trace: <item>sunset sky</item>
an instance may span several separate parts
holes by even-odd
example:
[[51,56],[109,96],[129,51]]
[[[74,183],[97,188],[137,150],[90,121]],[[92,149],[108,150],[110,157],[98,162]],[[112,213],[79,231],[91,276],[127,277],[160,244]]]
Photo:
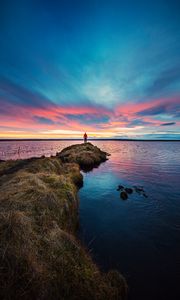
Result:
[[0,5],[0,138],[80,138],[85,130],[90,137],[103,138],[175,139],[180,139],[180,6],[179,1],[169,0],[144,1],[92,0],[61,0],[57,1],[35,0],[1,0]]

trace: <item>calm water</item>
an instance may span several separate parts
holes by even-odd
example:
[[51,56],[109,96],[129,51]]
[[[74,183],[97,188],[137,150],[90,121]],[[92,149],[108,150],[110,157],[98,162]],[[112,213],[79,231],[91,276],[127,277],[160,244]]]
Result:
[[[84,186],[80,191],[80,228],[79,235],[84,244],[89,248],[91,253],[98,264],[104,271],[113,268],[120,270],[125,276],[129,285],[129,299],[138,300],[180,299],[179,278],[180,280],[180,142],[152,142],[92,141],[98,146],[111,154],[110,160],[91,172],[84,174]],[[77,141],[43,141],[33,142],[0,142],[0,159],[20,158],[53,154],[70,144],[77,143]],[[116,189],[119,183],[129,187],[142,184],[149,198],[134,193],[125,201],[121,200]]]

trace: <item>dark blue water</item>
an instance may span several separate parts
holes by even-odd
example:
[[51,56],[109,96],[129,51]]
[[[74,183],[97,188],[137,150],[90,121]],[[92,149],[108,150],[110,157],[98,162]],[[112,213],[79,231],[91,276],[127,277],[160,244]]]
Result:
[[[116,269],[120,270],[127,279],[129,286],[129,299],[155,299],[180,299],[180,290],[179,286],[180,280],[180,142],[109,142],[96,142],[96,144],[111,154],[110,160],[91,172],[84,175],[84,186],[80,191],[80,236],[86,246],[90,249],[91,253],[98,264],[103,270]],[[134,192],[126,201],[120,200],[120,193],[116,191],[118,184],[130,187],[134,185],[142,185],[147,193],[148,199]]]
[[[180,290],[179,286],[180,280],[180,142],[143,142],[97,141],[93,143],[111,154],[110,159],[91,172],[84,174],[84,185],[80,192],[80,229],[79,236],[102,270],[117,269],[121,271],[127,279],[129,287],[129,299],[138,300],[153,300],[180,299]],[[50,156],[65,147],[78,141],[23,141],[19,142],[0,142],[0,159],[14,159],[45,155]],[[119,184],[129,187],[136,185],[142,185],[147,193],[148,199],[134,192],[126,201],[121,200],[120,194],[116,189]]]

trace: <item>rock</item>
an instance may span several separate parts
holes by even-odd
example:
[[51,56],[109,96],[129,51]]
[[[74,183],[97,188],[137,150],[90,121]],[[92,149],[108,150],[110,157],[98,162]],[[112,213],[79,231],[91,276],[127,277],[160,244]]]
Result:
[[117,191],[121,191],[120,196],[123,200],[129,199],[128,198],[128,193],[129,195],[133,193],[133,188],[134,188],[135,192],[136,192],[140,195],[142,195],[146,198],[148,198],[147,194],[145,192],[143,187],[141,186],[132,186],[134,187],[132,188],[126,187],[125,187],[121,185],[119,185],[117,189]]
[[136,191],[139,195],[143,195],[145,198],[149,198],[148,197],[144,190],[143,186],[134,186],[134,187],[135,193]]
[[140,194],[140,193],[144,192],[144,190],[142,186],[134,186],[135,191]]
[[117,191],[123,190],[124,188],[124,186],[120,185],[119,185],[117,189]]
[[123,190],[120,194],[120,196],[123,200],[127,200],[128,198],[128,194],[124,191]]
[[131,194],[133,193],[133,189],[131,188],[125,188],[126,193]]
[[90,143],[85,143],[81,144],[78,144],[70,146],[64,149],[59,153],[55,155],[60,158],[63,163],[77,163],[80,167],[81,169],[85,171],[89,171],[93,169],[95,167],[99,166],[99,164],[107,160],[108,153],[105,152],[101,150],[96,146]]

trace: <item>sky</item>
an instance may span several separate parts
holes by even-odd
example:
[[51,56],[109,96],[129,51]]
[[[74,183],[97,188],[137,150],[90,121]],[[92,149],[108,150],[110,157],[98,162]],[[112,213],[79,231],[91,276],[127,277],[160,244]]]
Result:
[[123,1],[119,0],[47,0],[0,0],[0,138],[80,138],[86,130],[89,137],[94,138],[170,139],[180,139],[180,2],[173,0],[146,1],[130,0]]

